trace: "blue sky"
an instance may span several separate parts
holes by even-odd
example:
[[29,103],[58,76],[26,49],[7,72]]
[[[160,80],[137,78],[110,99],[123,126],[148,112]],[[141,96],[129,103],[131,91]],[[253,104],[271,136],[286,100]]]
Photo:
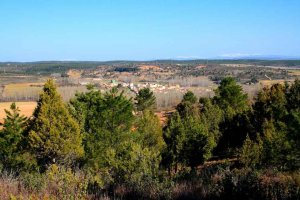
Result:
[[159,0],[12,0],[0,0],[0,61],[28,61],[51,60],[114,60],[118,59],[135,60],[201,58],[213,58],[218,57],[279,55],[283,56],[300,57],[300,0],[294,0]]

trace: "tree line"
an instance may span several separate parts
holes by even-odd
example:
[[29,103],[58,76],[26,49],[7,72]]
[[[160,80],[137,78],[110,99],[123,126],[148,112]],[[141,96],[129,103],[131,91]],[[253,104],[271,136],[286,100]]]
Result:
[[[124,184],[133,191],[139,185],[144,188],[157,186],[157,191],[163,191],[167,194],[172,193],[165,188],[171,188],[172,181],[191,180],[194,176],[199,178],[200,168],[206,163],[217,161],[235,160],[231,167],[239,169],[261,170],[268,169],[284,172],[298,172],[300,163],[300,81],[296,80],[290,84],[277,84],[265,88],[258,93],[253,101],[249,100],[246,94],[233,78],[229,77],[223,79],[212,98],[197,98],[190,90],[185,94],[182,100],[176,107],[176,111],[172,113],[164,128],[155,114],[155,97],[148,87],[140,90],[134,99],[128,98],[117,87],[103,94],[92,85],[87,86],[87,92],[78,93],[66,105],[59,94],[53,80],[48,80],[45,84],[32,117],[28,118],[20,115],[18,107],[13,102],[9,110],[5,110],[6,114],[0,133],[0,170],[13,172],[16,177],[31,173],[35,176],[57,172],[57,168],[70,170],[71,174],[79,170],[85,174],[85,178],[88,182],[84,191],[88,194],[106,191],[109,196],[109,191],[115,191],[117,187]],[[151,198],[148,196],[138,196],[142,198]]]

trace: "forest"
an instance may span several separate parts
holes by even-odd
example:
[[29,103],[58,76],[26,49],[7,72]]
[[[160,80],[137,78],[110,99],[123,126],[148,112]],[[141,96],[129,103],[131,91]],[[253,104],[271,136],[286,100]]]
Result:
[[189,91],[185,93],[181,101],[169,115],[166,123],[162,124],[155,112],[156,98],[149,88],[140,89],[134,98],[127,97],[122,91],[115,88],[102,93],[93,85],[88,85],[86,92],[79,92],[66,104],[58,92],[55,81],[50,79],[46,82],[40,95],[33,116],[28,118],[20,114],[19,109],[14,102],[6,112],[6,117],[1,125],[0,134],[0,199],[213,199],[300,199],[300,80],[267,86],[260,90],[252,100],[233,77],[225,77],[214,91],[214,96],[197,98],[193,92]]
[[50,61],[28,62],[0,62],[0,73],[12,74],[43,75],[48,75],[52,73],[64,73],[70,69],[79,69],[84,70],[95,69],[100,66],[108,66],[126,68],[128,67],[133,68],[137,66],[142,64],[147,65],[155,65],[167,67],[179,65],[188,67],[206,64],[204,65],[235,64],[245,64],[253,66],[270,66],[287,67],[300,66],[300,60],[272,60],[250,59],[219,59],[215,60],[209,59],[198,59],[196,60],[164,60],[142,61],[119,60],[113,61]]

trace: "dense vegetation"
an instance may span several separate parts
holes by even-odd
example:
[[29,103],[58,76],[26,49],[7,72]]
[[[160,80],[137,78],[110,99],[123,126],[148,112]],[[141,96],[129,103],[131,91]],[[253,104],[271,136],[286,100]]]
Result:
[[13,102],[10,110],[6,110],[7,115],[0,131],[0,168],[2,173],[0,179],[0,199],[30,198],[35,199],[103,199],[107,198],[118,199],[300,199],[300,80],[285,85],[275,84],[259,92],[252,103],[233,78],[228,77],[222,80],[213,98],[197,98],[191,91],[187,92],[167,121],[166,126],[162,126],[159,119],[154,113],[155,98],[149,89],[142,89],[134,99],[129,99],[115,88],[103,94],[92,85],[87,86],[88,92],[78,94],[66,105],[56,90],[56,84],[51,80],[47,81],[40,96],[37,107],[32,118],[28,119],[19,114],[19,110]]
[[48,75],[52,73],[64,73],[70,69],[94,69],[99,66],[110,66],[114,67],[118,71],[135,71],[131,68],[134,68],[139,65],[156,65],[164,67],[176,67],[177,65],[187,67],[194,67],[198,65],[208,65],[231,64],[244,64],[254,66],[258,65],[265,66],[277,66],[281,67],[300,66],[300,60],[261,60],[249,59],[227,60],[208,60],[165,60],[143,61],[107,61],[103,62],[99,61],[51,61],[29,62],[0,62],[0,74],[5,72],[8,73],[31,74],[43,74]]

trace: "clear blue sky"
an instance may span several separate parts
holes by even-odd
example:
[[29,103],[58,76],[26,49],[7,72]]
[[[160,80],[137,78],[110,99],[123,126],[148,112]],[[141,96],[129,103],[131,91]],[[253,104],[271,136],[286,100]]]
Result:
[[140,60],[175,58],[210,58],[235,55],[271,55],[300,56],[300,0],[152,0],[0,0],[0,61],[26,61],[49,60],[113,60],[117,59]]

